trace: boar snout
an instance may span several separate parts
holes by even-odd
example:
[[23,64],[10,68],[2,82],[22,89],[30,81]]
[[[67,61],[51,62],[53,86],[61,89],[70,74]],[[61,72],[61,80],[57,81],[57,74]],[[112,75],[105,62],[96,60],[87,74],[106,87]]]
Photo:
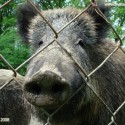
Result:
[[71,88],[69,83],[63,78],[55,73],[51,71],[48,70],[43,72],[41,71],[40,71],[35,74],[30,78],[28,78],[25,82],[24,86],[23,87],[25,96],[28,101],[32,104],[36,106],[40,106],[40,107],[49,109],[56,108],[61,104],[65,102],[67,100],[71,93]]

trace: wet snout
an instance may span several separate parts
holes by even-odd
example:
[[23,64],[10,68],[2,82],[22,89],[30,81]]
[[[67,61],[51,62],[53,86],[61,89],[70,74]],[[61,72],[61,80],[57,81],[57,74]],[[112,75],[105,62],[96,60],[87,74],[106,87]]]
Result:
[[28,101],[32,104],[36,106],[39,106],[43,108],[47,108],[51,109],[56,108],[61,104],[65,102],[67,100],[71,93],[71,88],[69,83],[62,77],[54,72],[48,70],[44,71],[40,70],[31,77],[26,79],[25,83],[23,87],[25,96]]

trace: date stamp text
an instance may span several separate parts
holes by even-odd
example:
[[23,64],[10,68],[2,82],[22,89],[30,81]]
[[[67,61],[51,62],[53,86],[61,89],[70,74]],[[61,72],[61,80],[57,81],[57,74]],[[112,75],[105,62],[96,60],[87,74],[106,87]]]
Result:
[[11,120],[8,118],[0,118],[0,122],[9,122]]

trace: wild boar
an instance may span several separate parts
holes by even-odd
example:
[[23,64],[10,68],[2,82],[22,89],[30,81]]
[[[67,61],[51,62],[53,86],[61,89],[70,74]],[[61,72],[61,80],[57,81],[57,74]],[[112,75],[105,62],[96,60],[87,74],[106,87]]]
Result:
[[[69,99],[70,100],[51,117],[49,121],[51,125],[107,125],[111,120],[111,114],[101,101],[87,85],[85,79],[81,76],[75,63],[64,50],[60,46],[56,41],[55,41],[31,60],[29,65],[27,69],[27,73],[25,82],[23,86],[24,95],[28,102],[32,104],[33,111],[31,120],[30,125],[42,125],[46,123],[48,117],[45,115],[44,110],[50,114],[51,114]],[[58,35],[57,41],[61,44],[82,67],[87,75],[93,70],[116,48],[116,44],[112,43],[110,40],[106,40],[109,33],[109,27],[105,20],[100,17],[94,10],[92,7],[76,19],[62,31]],[[119,49],[104,65],[89,78],[89,83],[93,89],[102,99],[111,110],[113,112],[120,106],[125,99],[125,54]],[[54,38],[54,33],[48,25],[44,20],[35,10],[31,5],[27,4],[19,7],[17,20],[20,34],[23,41],[28,41],[33,51],[36,52],[48,45]],[[57,9],[42,11],[43,15],[53,27],[57,32],[66,24],[74,18],[81,12],[83,11],[82,9],[70,8],[64,8],[62,9]],[[125,111],[124,106],[118,113],[115,120],[118,125],[125,125]],[[106,15],[108,10],[102,4],[98,4],[98,5],[102,12]],[[70,99],[70,97],[83,85],[83,89]]]
[[[6,86],[0,90],[0,125],[28,125],[29,123],[30,115],[31,115],[30,111],[30,107],[29,105],[25,103],[23,94],[22,87],[24,81],[24,77],[18,74],[16,79],[17,81],[14,80],[12,81]],[[0,87],[1,87],[11,79],[12,79],[13,72],[10,70],[0,69]],[[16,82],[18,81],[19,83]]]

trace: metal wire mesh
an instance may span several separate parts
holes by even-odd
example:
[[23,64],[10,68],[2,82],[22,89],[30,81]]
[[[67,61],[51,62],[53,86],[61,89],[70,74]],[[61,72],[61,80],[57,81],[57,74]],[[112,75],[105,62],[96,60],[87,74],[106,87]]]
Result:
[[[100,96],[96,92],[90,84],[89,82],[90,76],[91,76],[105,64],[110,57],[120,49],[121,49],[124,54],[125,54],[125,52],[122,48],[122,40],[118,34],[115,30],[112,25],[105,16],[96,5],[94,0],[90,0],[90,5],[84,10],[80,13],[74,18],[70,21],[58,31],[55,30],[52,26],[42,14],[35,6],[33,2],[31,0],[27,0],[36,11],[41,17],[48,25],[50,27],[54,34],[53,38],[49,44],[43,48],[38,51],[28,59],[15,69],[11,66],[7,60],[0,54],[0,58],[13,72],[13,77],[3,85],[0,87],[0,91],[1,90],[9,84],[14,80],[16,80],[17,72],[20,68],[21,68],[27,63],[41,52],[44,50],[53,43],[56,42],[65,52],[73,61],[77,67],[77,68],[83,79],[85,79],[86,83],[86,84],[90,89],[97,97],[103,105],[104,105],[111,115],[111,122],[107,125],[113,125],[113,124],[117,125],[115,118],[116,114],[120,111],[125,104],[125,101],[113,112],[110,108]],[[110,26],[113,31],[119,40],[119,41],[116,48],[109,54],[105,60],[88,74],[84,71],[83,67],[78,63],[71,53],[70,53],[58,42],[57,37],[58,39],[58,34],[61,34],[62,31],[75,20],[90,8],[94,8],[94,9],[98,15],[102,17]],[[66,103],[80,91],[82,90],[83,86],[83,84],[68,100],[57,109],[51,114],[48,114],[47,112],[48,118],[46,125],[49,125],[49,119],[61,109]],[[11,0],[9,0],[9,1],[2,5],[0,8],[1,9],[11,2],[13,1]]]

